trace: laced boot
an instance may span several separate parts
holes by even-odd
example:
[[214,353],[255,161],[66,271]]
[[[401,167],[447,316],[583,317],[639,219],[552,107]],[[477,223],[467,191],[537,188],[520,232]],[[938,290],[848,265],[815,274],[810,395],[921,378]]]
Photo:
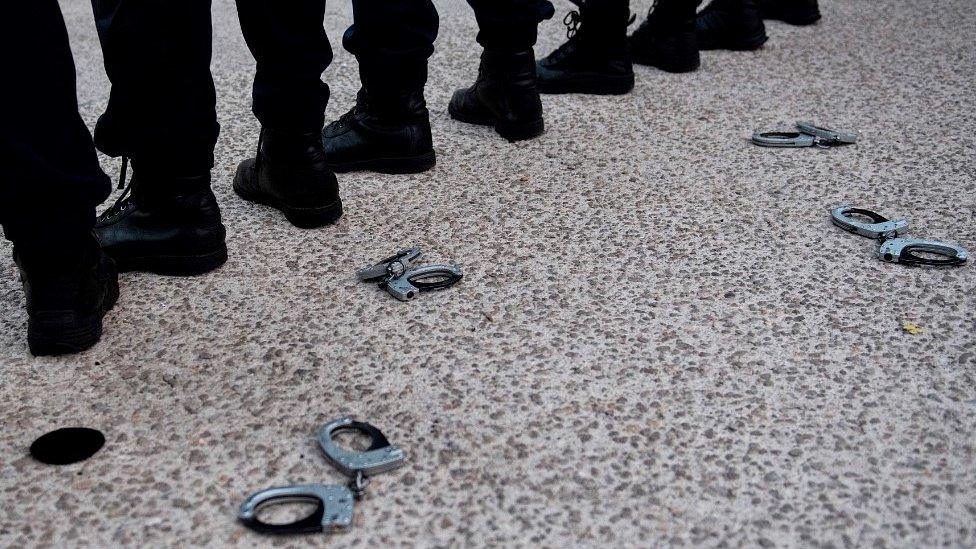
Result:
[[695,29],[696,10],[701,0],[656,0],[649,12],[647,17],[629,38],[629,47],[634,62],[643,65],[652,66],[668,72],[677,73],[695,71],[700,65],[699,49]]
[[429,113],[425,102],[422,88],[411,90],[396,90],[381,94],[370,91],[364,83],[357,96],[356,105],[341,117],[324,128],[322,136],[327,166],[338,173],[360,170],[367,170],[390,174],[419,173],[433,168],[436,162],[432,141]]
[[536,81],[534,52],[531,48],[523,51],[513,52],[484,49],[477,79],[471,87],[455,91],[449,105],[449,112],[452,118],[463,122],[494,127],[497,133],[511,142],[537,137],[544,132],[542,106]]
[[[210,173],[185,177],[161,176],[148,169],[139,168],[138,160],[134,160],[132,180],[117,201],[97,218],[94,231],[103,250],[114,259],[120,271],[146,271],[162,275],[189,276],[201,274],[218,268],[227,261],[226,233],[216,199],[210,188]],[[120,184],[124,181],[126,161],[123,157],[123,171]]]
[[28,316],[28,347],[34,356],[57,355],[80,352],[94,346],[101,338],[103,317],[115,304],[119,296],[118,275],[113,261],[99,249],[98,242],[89,233],[78,242],[67,244],[60,252],[48,246],[42,247],[15,245],[13,254],[25,293]]
[[814,24],[821,19],[821,15],[818,4],[818,0],[758,0],[758,6],[763,19],[779,20],[792,25],[802,26]]
[[279,209],[290,223],[301,228],[314,228],[334,223],[342,216],[342,207],[335,173],[327,166],[323,147],[321,130],[306,133],[262,128],[255,157],[244,161],[238,166],[233,185],[235,192],[246,200]]
[[567,41],[546,57],[538,61],[536,69],[539,91],[547,94],[566,93],[580,93],[605,95],[626,94],[634,88],[634,76],[627,46],[626,29],[631,20],[627,0],[569,0],[580,8],[568,13],[564,20],[567,30]]
[[765,29],[756,0],[714,0],[696,17],[696,31],[700,50],[726,49],[740,51],[759,49],[767,40]]

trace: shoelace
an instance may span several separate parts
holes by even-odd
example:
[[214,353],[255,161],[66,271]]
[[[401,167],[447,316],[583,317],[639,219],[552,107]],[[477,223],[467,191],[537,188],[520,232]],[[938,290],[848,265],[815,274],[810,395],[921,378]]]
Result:
[[261,153],[265,132],[263,126],[259,133],[259,137],[257,147],[257,151],[255,157],[254,169],[256,174],[260,169],[262,155]]
[[124,189],[122,193],[112,206],[105,210],[99,217],[108,217],[113,215],[122,210],[124,206],[124,201],[130,196],[134,180],[134,176],[126,185],[126,179],[128,164],[128,156],[123,155],[117,189]]
[[126,174],[128,165],[128,156],[123,154],[122,156],[122,160],[119,180],[117,185],[117,189],[123,189],[125,185]]
[[582,18],[579,11],[575,10],[572,10],[564,17],[563,22],[567,29],[566,33],[567,39],[571,40],[576,36],[582,22]]
[[[559,46],[553,53],[558,60],[564,57],[565,53],[572,48],[572,44],[581,37],[580,31],[583,27],[584,18],[579,10],[572,10],[564,17],[563,22],[567,29],[566,34],[568,41]],[[581,9],[584,7],[584,0],[569,0]],[[636,20],[636,14],[632,14],[628,20],[627,27]],[[658,0],[655,0],[655,6]]]
[[[566,14],[562,22],[566,27],[566,36],[568,40],[562,44],[547,57],[551,61],[558,61],[566,57],[574,48],[574,46],[579,37],[578,33],[581,28],[583,22],[583,18],[579,10],[572,10]],[[581,9],[583,6],[583,0],[569,0]]]

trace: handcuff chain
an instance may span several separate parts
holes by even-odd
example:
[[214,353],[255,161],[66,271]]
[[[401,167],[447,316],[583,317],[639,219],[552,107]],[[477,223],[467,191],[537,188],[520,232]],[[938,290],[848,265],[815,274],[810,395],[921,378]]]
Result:
[[366,489],[370,482],[370,479],[361,470],[357,470],[354,476],[350,480],[348,487],[353,493],[358,500],[366,495]]

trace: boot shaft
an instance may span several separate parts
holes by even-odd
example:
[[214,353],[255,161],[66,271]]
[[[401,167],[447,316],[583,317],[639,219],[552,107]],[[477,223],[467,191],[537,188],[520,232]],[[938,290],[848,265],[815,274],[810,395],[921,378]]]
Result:
[[427,120],[429,116],[424,95],[424,89],[428,76],[427,59],[398,60],[394,65],[388,62],[380,62],[361,56],[358,59],[361,84],[361,88],[357,95],[357,107],[375,118],[398,124],[412,123]]
[[133,172],[130,183],[132,199],[139,205],[150,207],[156,204],[169,202],[184,197],[209,192],[211,188],[211,174],[208,172],[204,174],[181,177],[161,177],[153,170],[133,160]]
[[262,128],[258,152],[254,161],[253,172],[254,179],[252,183],[261,191],[293,205],[300,204],[328,205],[338,201],[338,185],[333,171],[328,167],[323,146],[321,131],[306,133],[282,131],[270,128]]
[[695,26],[699,47],[704,50],[719,49],[726,49],[738,51],[754,50],[762,46],[767,39],[763,22],[756,0],[714,0],[696,17]]
[[484,83],[511,88],[535,88],[535,63],[533,49],[516,52],[511,52],[485,49],[482,54],[477,84]]
[[762,18],[780,20],[793,25],[812,25],[821,19],[821,14],[819,9],[818,0],[757,0],[757,4],[761,14]]
[[357,94],[356,113],[358,118],[368,123],[389,126],[394,126],[421,123],[429,123],[429,112],[426,105],[423,88],[417,89],[393,89],[385,87],[368,87],[364,84]]
[[648,12],[648,22],[652,21],[661,26],[675,26],[694,25],[695,19],[702,0],[656,0]]
[[322,153],[321,135],[320,131],[310,132],[296,132],[263,127],[260,134],[257,158],[262,161],[273,162],[278,165],[291,164],[301,165],[321,161]]
[[567,30],[567,37],[581,50],[585,52],[618,53],[626,51],[626,32],[631,20],[628,0],[572,0],[580,9],[569,12],[564,19]]
[[90,233],[84,239],[71,243],[72,249],[59,254],[54,254],[49,250],[20,245],[15,245],[13,254],[25,291],[27,309],[31,314],[36,310],[65,309],[89,309],[93,307],[98,295],[98,282],[96,272],[102,255],[97,242]]

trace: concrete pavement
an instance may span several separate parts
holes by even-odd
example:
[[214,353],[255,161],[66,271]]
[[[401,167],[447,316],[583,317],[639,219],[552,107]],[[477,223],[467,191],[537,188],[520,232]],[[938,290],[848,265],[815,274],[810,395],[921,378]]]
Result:
[[[487,129],[450,121],[445,109],[452,90],[474,80],[479,52],[471,10],[460,0],[437,1],[443,21],[427,89],[438,157],[436,170],[411,177],[352,173],[339,178],[347,214],[337,226],[309,232],[293,228],[277,212],[243,202],[230,191],[235,164],[253,153],[259,128],[248,109],[252,61],[242,41],[232,1],[214,2],[214,68],[221,128],[214,185],[228,225],[230,261],[217,273],[186,279],[124,274],[121,301],[106,319],[104,340],[90,352],[66,358],[33,358],[27,353],[22,292],[11,260],[0,261],[0,546],[525,546],[788,546],[861,547],[976,546],[976,267],[943,270],[908,269],[874,260],[875,244],[832,227],[825,208],[848,201],[911,219],[914,235],[947,239],[976,250],[976,45],[976,7],[968,0],[923,3],[906,0],[824,0],[822,24],[804,29],[770,22],[768,46],[754,53],[705,52],[701,71],[679,76],[639,67],[636,91],[624,97],[545,97],[547,134],[512,146]],[[409,453],[408,466],[377,478],[348,535],[262,539],[234,522],[236,507],[252,491],[273,485],[342,480],[319,454],[312,435],[320,424],[344,413],[372,422]],[[433,260],[457,260],[467,274],[459,287],[404,304],[353,278],[355,268],[409,244],[429,249]],[[87,1],[62,1],[75,53],[82,115],[91,126],[105,105],[108,88]],[[59,468],[37,464],[25,452],[33,437],[68,424],[104,430],[107,446],[87,462]],[[799,118],[862,132],[860,145],[832,150],[769,150],[744,140],[754,129],[787,129]],[[334,91],[327,117],[334,120],[352,104],[358,83],[355,61],[337,43],[351,16],[347,3],[330,2],[326,24],[338,56],[324,76]],[[538,53],[547,53],[561,41],[566,2],[557,3],[557,17],[542,26]],[[906,320],[924,328],[915,336],[900,329]],[[102,158],[105,171],[117,174],[118,162]],[[631,5],[642,17],[650,1]]]

